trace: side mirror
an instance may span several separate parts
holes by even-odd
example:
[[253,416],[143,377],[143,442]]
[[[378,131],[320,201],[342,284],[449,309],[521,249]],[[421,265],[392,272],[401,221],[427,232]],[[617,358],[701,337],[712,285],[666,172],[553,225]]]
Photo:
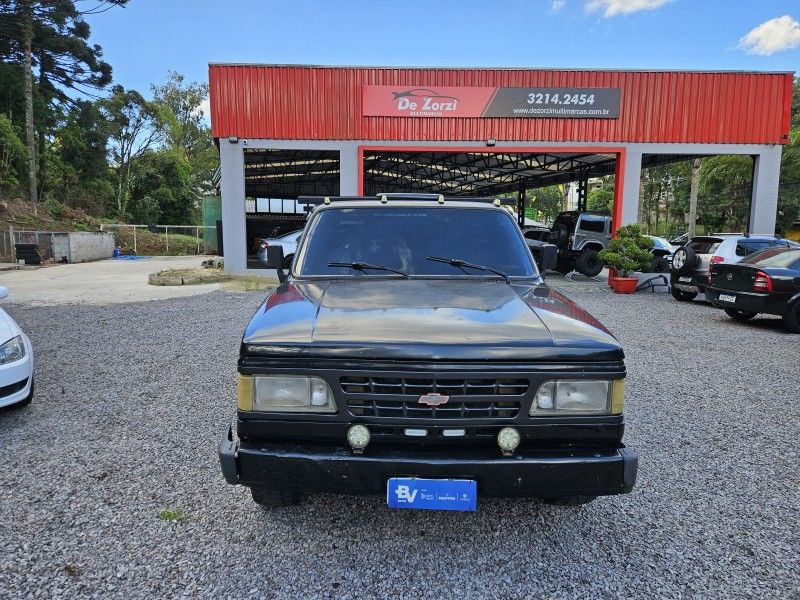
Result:
[[274,269],[282,269],[284,258],[283,247],[279,245],[271,245],[266,248],[266,259],[261,259],[267,268]]
[[4,299],[8,297],[9,295],[9,291],[7,287],[0,286],[0,299]]
[[278,278],[281,283],[287,280],[287,276],[283,270],[283,264],[285,259],[282,245],[271,245],[266,248],[266,259],[261,259],[267,268],[274,269],[277,271]]

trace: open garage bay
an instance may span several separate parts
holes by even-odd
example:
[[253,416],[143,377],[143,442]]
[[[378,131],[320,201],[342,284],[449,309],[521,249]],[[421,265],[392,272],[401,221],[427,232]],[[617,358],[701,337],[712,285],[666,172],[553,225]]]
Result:
[[783,333],[777,320],[757,319],[744,326],[702,303],[683,304],[662,295],[617,296],[596,284],[575,284],[554,277],[552,282],[592,312],[620,338],[628,354],[627,443],[640,451],[639,482],[631,495],[602,498],[582,508],[555,508],[534,501],[480,500],[477,514],[389,512],[382,497],[316,497],[297,507],[267,513],[253,504],[246,489],[225,485],[219,470],[215,449],[224,425],[234,416],[234,377],[240,334],[264,294],[218,292],[186,298],[110,306],[7,307],[37,347],[36,398],[28,408],[0,411],[0,514],[0,596],[52,597],[82,595],[134,598],[186,595],[208,597],[588,597],[791,597],[798,592],[800,566],[798,452],[798,337]]

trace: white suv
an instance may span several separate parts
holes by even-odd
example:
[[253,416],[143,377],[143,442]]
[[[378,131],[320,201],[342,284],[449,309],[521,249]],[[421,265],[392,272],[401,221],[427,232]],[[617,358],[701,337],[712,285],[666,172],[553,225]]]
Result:
[[738,234],[716,234],[708,236],[695,236],[686,244],[675,251],[672,261],[671,276],[671,293],[678,301],[692,301],[707,285],[708,272],[711,264],[724,263],[738,263],[747,255],[777,245],[795,246],[794,242],[773,236]]

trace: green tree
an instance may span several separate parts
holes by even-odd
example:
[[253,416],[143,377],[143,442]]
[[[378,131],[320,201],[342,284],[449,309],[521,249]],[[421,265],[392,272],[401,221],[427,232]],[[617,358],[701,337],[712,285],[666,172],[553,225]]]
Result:
[[748,225],[752,183],[753,162],[751,157],[739,155],[724,155],[705,158],[702,162],[700,173],[698,205],[698,221],[704,224],[707,230],[716,231],[745,231]]
[[130,211],[135,221],[146,223],[155,222],[180,225],[197,223],[198,217],[198,198],[191,186],[191,173],[187,160],[176,151],[166,150],[148,151],[133,161],[133,170],[131,180],[131,194]]
[[[37,184],[37,155],[45,147],[41,133],[38,150],[35,137],[37,128],[34,101],[36,93],[50,102],[70,102],[69,89],[82,93],[104,88],[111,82],[111,67],[102,60],[102,51],[99,45],[88,45],[91,29],[83,17],[113,6],[124,6],[128,0],[105,0],[99,4],[93,2],[86,11],[79,8],[80,0],[0,0],[0,11],[4,27],[0,31],[0,59],[22,67],[26,142],[28,153],[28,185],[30,198],[34,203],[38,201]],[[38,74],[38,81],[33,81]]]
[[614,190],[606,187],[598,187],[589,191],[587,201],[587,209],[590,211],[611,215],[613,210],[614,196]]
[[109,141],[111,145],[111,154],[116,175],[116,214],[121,219],[127,219],[132,164],[135,160],[145,155],[159,140],[160,132],[157,127],[156,107],[135,90],[126,90],[121,86],[115,86],[110,97],[101,101],[100,109],[108,124]]
[[162,131],[166,146],[186,157],[191,169],[192,187],[200,193],[210,190],[212,176],[218,165],[218,155],[202,107],[207,100],[209,92],[207,83],[195,82],[187,82],[184,76],[174,71],[170,71],[164,84],[152,87],[153,95],[153,103],[156,108],[158,124]]
[[25,145],[19,137],[14,125],[6,115],[0,113],[0,186],[16,187],[19,183],[19,178],[20,174],[25,173],[25,166],[27,158],[27,151]]
[[792,131],[790,142],[783,150],[781,165],[781,175],[778,200],[778,209],[776,223],[776,228],[778,232],[783,234],[792,224],[800,219],[800,124]]
[[536,211],[536,218],[541,221],[548,222],[554,219],[557,214],[561,211],[563,198],[563,194],[559,185],[554,185],[527,191],[528,205]]
[[105,214],[112,206],[109,200],[113,201],[113,192],[110,198],[107,192],[111,183],[113,176],[108,164],[108,128],[98,102],[76,101],[67,113],[61,125],[53,132],[46,152],[47,160],[50,166],[44,184],[53,190],[50,196],[62,204],[80,208],[92,214]]

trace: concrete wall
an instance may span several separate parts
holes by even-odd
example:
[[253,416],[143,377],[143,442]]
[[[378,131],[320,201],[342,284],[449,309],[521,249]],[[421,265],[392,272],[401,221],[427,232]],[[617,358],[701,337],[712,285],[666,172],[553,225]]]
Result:
[[[358,193],[358,146],[408,146],[423,145],[432,147],[485,146],[485,140],[456,142],[398,141],[340,141],[239,139],[234,143],[220,139],[222,212],[225,270],[238,274],[269,275],[262,269],[248,269],[245,245],[245,212],[244,149],[280,149],[331,150],[340,152],[340,195],[354,195]],[[624,149],[626,155],[622,196],[621,225],[636,222],[638,215],[642,154],[716,155],[735,154],[754,156],[755,163],[750,220],[750,232],[772,234],[775,228],[780,159],[782,147],[778,145],[732,144],[639,143],[606,143],[603,147]],[[539,148],[562,148],[590,147],[597,144],[566,142],[508,142],[498,141],[495,147],[486,150],[495,150],[505,147],[524,148],[534,152]]]
[[65,256],[68,263],[84,262],[109,258],[113,256],[115,241],[113,234],[106,232],[70,232],[53,234],[52,241],[53,258],[55,262],[61,262]]

